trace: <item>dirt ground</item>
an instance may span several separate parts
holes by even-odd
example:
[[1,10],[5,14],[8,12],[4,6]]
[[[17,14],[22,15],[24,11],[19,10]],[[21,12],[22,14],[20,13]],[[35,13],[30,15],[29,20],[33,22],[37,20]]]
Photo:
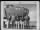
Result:
[[[36,21],[35,22],[30,22],[30,24],[36,26]],[[13,30],[13,29],[6,29],[5,27],[4,30]],[[36,29],[34,29],[34,28],[37,28],[35,27],[33,28],[33,29],[30,29],[30,30],[33,30],[34,29],[34,30],[36,30]],[[19,29],[16,29],[16,30],[19,30]],[[27,30],[29,30],[28,28]],[[14,30],[15,30],[15,29]],[[20,30],[21,30],[21,29]],[[26,30],[26,29],[25,29]]]

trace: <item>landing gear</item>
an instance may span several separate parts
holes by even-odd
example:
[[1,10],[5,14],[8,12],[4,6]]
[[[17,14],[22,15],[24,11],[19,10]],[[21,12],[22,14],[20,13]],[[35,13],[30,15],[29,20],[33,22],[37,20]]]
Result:
[[[19,24],[18,26],[20,27],[19,25],[20,25],[21,23],[21,28],[22,28],[22,25],[24,29],[26,25],[28,29],[29,27],[29,23],[30,17],[28,15],[26,19],[24,18],[21,17],[23,16],[18,16],[20,17],[16,17],[16,21],[20,22],[19,23]],[[17,20],[17,18],[18,18],[18,19]]]
[[28,15],[28,19],[26,21],[26,25],[28,29],[30,28],[30,24],[29,23],[30,17]]

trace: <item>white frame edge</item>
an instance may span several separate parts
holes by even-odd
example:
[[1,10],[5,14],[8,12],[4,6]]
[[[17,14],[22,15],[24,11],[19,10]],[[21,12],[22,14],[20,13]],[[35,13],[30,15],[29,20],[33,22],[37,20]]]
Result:
[[37,3],[37,30],[39,30],[39,1],[35,2]]
[[3,16],[4,16],[3,12],[4,8],[3,7],[4,1],[2,1],[1,4],[1,30],[3,30]]
[[[34,3],[33,2],[36,2],[37,8],[37,30],[39,30],[39,1],[32,1],[32,5],[33,4],[36,4]],[[3,9],[4,1],[2,1],[1,4],[1,29],[3,30],[3,15],[4,17],[3,13],[4,7]],[[24,30],[23,28],[22,30]],[[21,0],[21,2],[22,2],[22,1]],[[27,4],[28,4],[28,3],[27,2]],[[15,29],[14,28],[14,30],[15,30]],[[17,30],[17,29],[16,28],[16,30]],[[25,28],[25,30],[26,30],[26,29]]]

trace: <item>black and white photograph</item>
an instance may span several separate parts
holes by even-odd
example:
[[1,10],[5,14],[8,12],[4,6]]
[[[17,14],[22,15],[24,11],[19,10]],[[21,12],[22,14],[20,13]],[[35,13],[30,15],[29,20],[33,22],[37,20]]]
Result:
[[4,30],[39,30],[39,1],[2,1],[1,4],[1,29]]

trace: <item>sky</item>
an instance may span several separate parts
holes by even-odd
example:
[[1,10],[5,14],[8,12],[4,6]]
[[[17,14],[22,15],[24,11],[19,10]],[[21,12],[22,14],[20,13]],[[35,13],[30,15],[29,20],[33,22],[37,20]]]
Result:
[[18,4],[15,6],[22,6],[29,9],[29,11],[30,21],[36,21],[37,19],[37,15],[36,4]]
[[29,9],[29,11],[30,21],[36,21],[37,19],[37,15],[36,4],[20,4],[16,6],[22,6]]
[[16,6],[22,6],[29,9],[29,11],[30,21],[36,21],[37,19],[37,13],[36,4],[16,4]]

